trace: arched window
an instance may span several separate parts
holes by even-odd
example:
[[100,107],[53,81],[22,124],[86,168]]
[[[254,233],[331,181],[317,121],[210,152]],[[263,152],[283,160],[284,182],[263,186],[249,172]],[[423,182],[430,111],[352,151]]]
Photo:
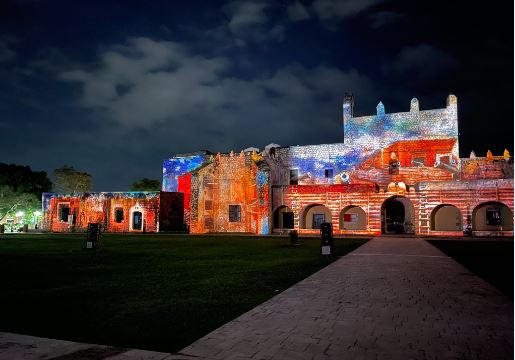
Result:
[[479,204],[473,211],[472,216],[472,230],[481,231],[487,231],[491,230],[496,231],[513,231],[513,215],[509,207],[502,203],[498,202],[487,202]]
[[331,212],[328,208],[323,205],[319,204],[313,204],[306,207],[302,212],[300,218],[300,229],[319,229],[321,224],[325,222],[332,222],[332,216]]

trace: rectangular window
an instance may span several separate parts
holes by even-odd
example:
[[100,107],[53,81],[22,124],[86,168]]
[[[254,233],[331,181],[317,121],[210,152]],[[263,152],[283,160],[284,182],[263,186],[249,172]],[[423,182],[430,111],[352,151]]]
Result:
[[500,209],[488,208],[486,211],[486,219],[487,225],[496,226],[500,226],[502,223],[501,211]]
[[229,205],[229,222],[240,222],[241,220],[241,206],[239,205]]
[[298,169],[290,169],[289,173],[290,175],[290,185],[298,185],[298,179],[299,173]]
[[425,158],[423,157],[416,157],[418,158],[413,158],[412,161],[412,166],[424,166],[424,164]]
[[325,222],[325,214],[313,214],[313,224],[312,228],[315,229],[319,229],[321,228],[321,224]]
[[124,212],[122,208],[116,208],[115,211],[115,222],[118,223],[122,223],[124,219]]
[[61,205],[59,208],[59,220],[62,222],[68,222],[68,217],[70,214],[70,207],[67,205]]
[[332,178],[333,176],[333,169],[325,169],[325,178]]

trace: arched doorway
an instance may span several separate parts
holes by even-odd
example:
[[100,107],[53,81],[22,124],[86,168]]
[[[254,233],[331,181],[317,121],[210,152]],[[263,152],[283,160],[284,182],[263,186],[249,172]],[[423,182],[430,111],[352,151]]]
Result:
[[513,216],[509,207],[502,203],[498,202],[487,202],[478,205],[473,211],[472,216],[472,230],[479,231],[513,231]]
[[403,196],[394,196],[385,200],[381,208],[381,229],[383,234],[413,234],[415,229],[414,230],[415,211],[412,202],[407,198]]
[[286,206],[282,205],[275,210],[273,214],[273,229],[294,229],[294,214],[292,210]]
[[462,222],[462,215],[458,208],[452,205],[446,204],[442,204],[435,207],[431,214],[431,231],[463,231]]
[[332,215],[330,210],[326,207],[320,204],[313,204],[306,207],[302,212],[300,219],[300,229],[320,229],[320,225],[325,222],[332,222]]
[[134,211],[132,214],[132,229],[135,230],[142,230],[142,222],[143,218],[142,217],[142,213],[139,211]]
[[144,229],[144,216],[143,218],[144,211],[142,207],[138,203],[130,209],[130,231],[143,231]]
[[340,229],[345,230],[366,230],[367,224],[366,213],[362,208],[358,206],[351,205],[346,207],[340,212],[339,219],[339,225]]

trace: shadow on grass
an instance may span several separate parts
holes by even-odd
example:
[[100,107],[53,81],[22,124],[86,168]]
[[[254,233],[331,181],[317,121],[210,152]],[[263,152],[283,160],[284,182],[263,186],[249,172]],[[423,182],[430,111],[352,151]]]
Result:
[[507,241],[497,241],[493,240],[477,241],[455,240],[429,240],[427,241],[464,266],[472,272],[485,280],[509,297],[513,300],[514,286],[514,278],[513,274],[514,264],[514,243]]

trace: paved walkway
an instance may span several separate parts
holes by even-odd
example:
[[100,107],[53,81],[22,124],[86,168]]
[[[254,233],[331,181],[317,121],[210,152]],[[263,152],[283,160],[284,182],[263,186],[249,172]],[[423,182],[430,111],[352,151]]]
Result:
[[49,359],[58,360],[136,360],[142,359],[149,360],[167,360],[172,359],[171,354],[149,351],[81,343],[15,334],[0,332],[0,359],[5,360]]
[[513,359],[513,303],[501,293],[422,239],[385,237],[373,239],[350,254],[266,302],[200,339],[171,358],[176,359],[278,359],[282,360],[295,359]]
[[170,354],[77,343],[4,333],[0,333],[0,359],[58,359],[62,360],[95,359],[127,360],[134,359],[158,360],[225,359],[281,360],[298,359],[513,359],[513,302],[422,239],[386,237],[373,239],[352,253],[202,338],[176,354]]

